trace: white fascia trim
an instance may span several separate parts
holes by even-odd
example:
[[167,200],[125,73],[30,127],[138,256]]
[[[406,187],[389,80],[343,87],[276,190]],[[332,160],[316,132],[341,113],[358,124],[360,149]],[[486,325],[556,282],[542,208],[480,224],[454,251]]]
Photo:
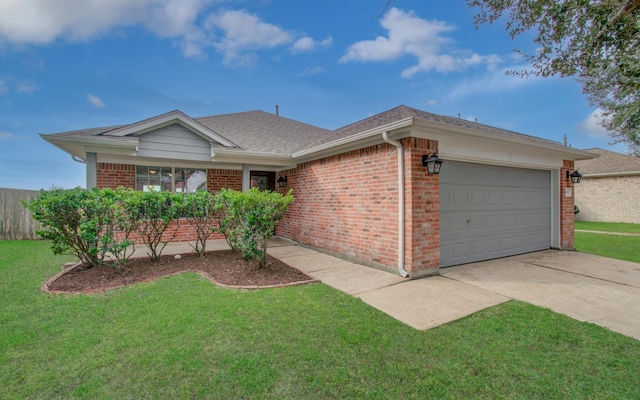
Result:
[[337,150],[336,148],[342,147],[358,141],[381,135],[381,133],[386,131],[389,132],[398,129],[410,126],[413,124],[414,118],[410,117],[393,123],[367,130],[357,134],[342,138],[305,150],[293,153],[292,158],[296,159],[322,152],[328,150]]
[[294,167],[297,165],[291,156],[281,155],[270,155],[266,153],[245,151],[238,151],[215,148],[217,149],[212,149],[211,155],[213,162],[222,162],[231,163],[267,165],[285,167]]
[[538,148],[558,152],[572,156],[574,160],[587,160],[597,158],[598,156],[589,152],[568,147],[559,143],[542,143],[531,140],[531,141],[511,137],[497,133],[492,133],[476,130],[470,128],[439,123],[420,119],[416,119],[415,124],[416,125],[437,133],[448,134],[452,133],[503,142],[507,142],[521,146]]
[[95,136],[81,138],[75,137],[61,137],[45,135],[41,135],[42,138],[48,142],[54,144],[66,144],[85,145],[116,148],[129,148],[136,149],[138,145],[138,141],[137,138],[127,138],[123,140],[103,139]]
[[606,177],[627,176],[636,176],[640,175],[640,171],[631,171],[629,172],[622,172],[604,173],[584,174],[583,173],[582,178],[595,178]]
[[134,134],[138,135],[176,123],[179,123],[190,129],[195,133],[209,141],[216,142],[228,147],[236,147],[236,145],[178,110],[177,110],[126,126],[104,134],[106,136],[116,136],[121,137]]

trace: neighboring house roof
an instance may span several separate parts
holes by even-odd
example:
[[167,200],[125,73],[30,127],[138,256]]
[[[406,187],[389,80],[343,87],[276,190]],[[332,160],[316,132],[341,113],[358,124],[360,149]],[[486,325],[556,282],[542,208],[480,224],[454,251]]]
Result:
[[635,156],[620,153],[598,148],[586,149],[587,152],[600,155],[596,159],[575,161],[575,166],[585,177],[592,176],[607,176],[640,174],[640,158]]

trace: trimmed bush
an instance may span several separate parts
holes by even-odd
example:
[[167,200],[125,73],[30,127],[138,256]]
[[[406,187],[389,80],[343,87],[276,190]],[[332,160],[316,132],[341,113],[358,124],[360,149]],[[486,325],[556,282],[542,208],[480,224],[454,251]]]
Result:
[[252,260],[257,259],[259,268],[266,267],[267,241],[274,235],[275,227],[284,215],[289,205],[294,200],[290,190],[285,196],[276,192],[263,191],[253,188],[248,192],[239,192],[234,190],[224,189],[215,195],[216,210],[218,214],[220,231],[225,237],[231,248],[241,253],[245,259]]
[[134,251],[129,247],[134,243],[128,238],[137,225],[137,218],[132,218],[127,209],[127,200],[133,191],[126,189],[94,189],[90,191],[78,188],[68,190],[58,189],[47,191],[42,190],[38,197],[23,204],[32,212],[34,218],[42,223],[43,229],[36,232],[39,236],[52,242],[51,247],[54,254],[73,254],[83,262],[94,267],[102,266],[108,253],[115,258],[117,267],[121,267]]
[[206,242],[216,229],[211,223],[211,221],[215,214],[214,198],[208,191],[197,191],[194,193],[185,194],[181,215],[185,218],[187,222],[194,230],[196,234],[196,239],[195,244],[191,246],[200,257],[204,257],[206,252]]
[[163,237],[174,218],[179,226],[179,218],[183,212],[183,206],[184,198],[181,193],[163,192],[152,191],[146,192],[140,192],[132,191],[128,203],[128,208],[132,218],[139,220],[136,231],[142,241],[148,250],[147,256],[153,261],[157,261],[160,257],[162,252],[169,242],[175,238],[177,231],[176,229],[170,237]]

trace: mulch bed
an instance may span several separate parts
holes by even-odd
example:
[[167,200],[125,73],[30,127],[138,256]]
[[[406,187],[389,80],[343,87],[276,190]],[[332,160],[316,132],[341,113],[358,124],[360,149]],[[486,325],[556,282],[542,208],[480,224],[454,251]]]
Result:
[[146,257],[142,258],[130,259],[122,269],[117,269],[109,265],[97,268],[93,268],[81,265],[60,274],[48,281],[43,289],[50,292],[77,293],[88,293],[118,288],[142,282],[146,282],[187,271],[198,271],[211,279],[214,283],[224,286],[253,288],[287,286],[293,284],[314,282],[315,280],[275,258],[268,256],[267,267],[259,270],[256,263],[248,262],[237,253],[230,250],[209,252],[202,258],[195,254],[183,254],[180,259],[175,259],[173,255],[162,256],[160,260],[153,262]]

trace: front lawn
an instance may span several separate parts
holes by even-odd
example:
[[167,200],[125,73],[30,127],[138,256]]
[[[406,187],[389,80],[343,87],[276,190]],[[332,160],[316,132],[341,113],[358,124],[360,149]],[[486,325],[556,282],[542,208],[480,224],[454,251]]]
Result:
[[576,221],[574,228],[577,230],[601,231],[610,232],[633,233],[640,234],[640,224],[624,223],[593,222],[580,221]]
[[128,288],[92,295],[50,295],[38,290],[44,281],[60,270],[60,265],[69,258],[51,256],[47,242],[0,241],[0,398],[101,398],[136,399],[181,398],[260,399],[313,398],[564,398],[635,398],[640,386],[640,342],[592,324],[585,323],[515,300],[424,333],[402,324],[358,300],[320,283],[282,289],[239,291],[218,288],[197,274],[187,273]]
[[[635,236],[606,234],[587,232],[575,232],[574,243],[576,250],[586,253],[612,258],[640,263],[640,236]],[[630,233],[640,233],[640,224],[586,222],[576,221],[575,230],[585,230]]]

